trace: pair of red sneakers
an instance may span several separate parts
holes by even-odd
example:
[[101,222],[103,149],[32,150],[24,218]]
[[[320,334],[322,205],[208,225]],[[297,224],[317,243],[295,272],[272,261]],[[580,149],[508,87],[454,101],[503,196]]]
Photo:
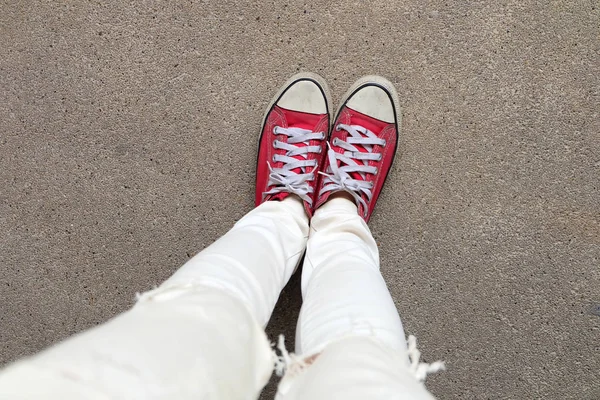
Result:
[[367,76],[360,79],[350,88],[343,98],[334,123],[330,129],[329,91],[326,82],[319,75],[303,73],[291,78],[276,95],[265,114],[259,146],[256,186],[256,205],[271,200],[282,200],[292,194],[300,197],[309,216],[334,193],[342,191],[349,193],[357,204],[359,215],[368,221],[392,164],[397,148],[400,115],[397,94],[390,81],[378,76]]

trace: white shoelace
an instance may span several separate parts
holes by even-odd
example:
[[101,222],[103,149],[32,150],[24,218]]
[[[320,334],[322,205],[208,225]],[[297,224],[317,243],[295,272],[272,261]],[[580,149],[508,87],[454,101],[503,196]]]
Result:
[[[309,130],[298,128],[285,128],[276,126],[273,131],[277,135],[284,135],[288,137],[287,143],[275,139],[272,146],[276,149],[287,150],[284,155],[274,154],[272,162],[281,162],[284,164],[282,168],[273,168],[269,162],[268,165],[270,172],[268,186],[273,186],[272,189],[264,193],[264,196],[285,192],[296,194],[303,200],[312,205],[312,200],[310,196],[314,189],[310,186],[309,182],[315,178],[315,172],[306,173],[308,167],[317,167],[318,160],[308,160],[309,153],[321,153],[321,147],[317,145],[309,146],[308,144],[310,140],[323,140],[325,136],[323,132],[313,132]],[[305,159],[303,161],[293,157],[299,155]],[[292,170],[301,168],[302,173],[298,173]],[[300,143],[304,143],[307,146],[295,146]]]
[[[386,141],[377,137],[374,133],[359,125],[338,124],[335,129],[348,131],[349,135],[345,141],[335,137],[332,144],[345,150],[344,153],[337,153],[329,146],[328,154],[329,166],[326,173],[320,173],[325,176],[319,196],[327,192],[345,191],[351,194],[358,204],[362,204],[365,216],[368,211],[367,202],[362,198],[363,193],[370,202],[372,194],[373,183],[363,180],[353,179],[350,173],[356,172],[365,180],[367,174],[375,174],[379,171],[376,167],[367,165],[369,161],[380,161],[383,155],[379,153],[373,153],[373,145],[385,146]],[[362,145],[368,152],[361,152],[355,145]],[[338,166],[338,159],[341,164]]]

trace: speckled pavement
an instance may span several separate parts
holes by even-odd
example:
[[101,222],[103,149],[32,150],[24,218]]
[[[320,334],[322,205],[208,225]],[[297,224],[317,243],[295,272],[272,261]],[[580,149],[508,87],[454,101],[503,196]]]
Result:
[[[314,71],[328,79],[336,100],[356,78],[366,74],[383,74],[397,86],[403,111],[401,151],[370,225],[381,250],[382,269],[408,332],[417,336],[426,361],[445,360],[449,371],[428,378],[428,388],[440,399],[600,399],[600,7],[596,1],[315,1],[311,2],[251,1],[0,1],[0,363],[6,363],[108,319],[132,305],[135,294],[159,284],[191,256],[221,236],[252,206],[255,156],[262,112],[279,86],[296,71]],[[268,330],[272,338],[284,331],[291,341],[300,302],[297,276],[284,291]],[[261,398],[272,398],[275,385],[271,382]]]

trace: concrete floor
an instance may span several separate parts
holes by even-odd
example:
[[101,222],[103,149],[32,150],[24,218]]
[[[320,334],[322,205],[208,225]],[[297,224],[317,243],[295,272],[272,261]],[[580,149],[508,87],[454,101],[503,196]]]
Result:
[[[395,165],[370,226],[380,245],[383,271],[409,334],[416,334],[426,360],[446,359],[448,371],[428,379],[428,387],[439,399],[600,399],[600,9],[596,1],[340,1],[287,2],[279,1],[20,1],[0,0],[0,363],[7,363],[111,317],[133,304],[134,294],[160,283],[195,253],[227,231],[253,204],[255,153],[263,109],[286,78],[298,71],[315,71],[328,79],[337,99],[359,75],[382,74],[397,85],[404,114],[401,157]],[[284,292],[268,330],[272,338],[282,331],[292,338],[300,301],[297,277]],[[262,397],[272,398],[273,383]]]

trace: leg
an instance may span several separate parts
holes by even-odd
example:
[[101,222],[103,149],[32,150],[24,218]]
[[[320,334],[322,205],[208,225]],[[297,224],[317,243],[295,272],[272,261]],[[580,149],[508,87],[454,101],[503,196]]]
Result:
[[379,255],[377,245],[363,219],[359,216],[353,203],[345,198],[333,198],[317,210],[311,222],[311,231],[302,276],[302,292],[304,300],[297,329],[296,346],[296,353],[309,355],[318,353],[328,344],[347,336],[367,336],[376,338],[381,342],[398,351],[406,353],[406,344],[402,324],[386,285],[379,271]]
[[212,245],[194,257],[157,289],[142,295],[133,309],[98,327],[78,335],[31,358],[15,363],[0,373],[0,398],[97,399],[255,399],[271,375],[273,362],[269,343],[262,328],[267,321],[281,290],[293,272],[304,250],[308,226],[302,202],[294,196],[279,202],[266,202],[252,211],[236,224],[234,228]]
[[314,400],[337,398],[352,399],[428,399],[432,398],[411,369],[402,325],[394,304],[379,270],[379,260],[377,246],[364,220],[358,215],[356,205],[344,198],[333,198],[317,210],[311,222],[311,230],[303,269],[302,290],[304,301],[297,329],[296,352],[300,358],[299,367],[291,366],[279,386],[277,399]]

